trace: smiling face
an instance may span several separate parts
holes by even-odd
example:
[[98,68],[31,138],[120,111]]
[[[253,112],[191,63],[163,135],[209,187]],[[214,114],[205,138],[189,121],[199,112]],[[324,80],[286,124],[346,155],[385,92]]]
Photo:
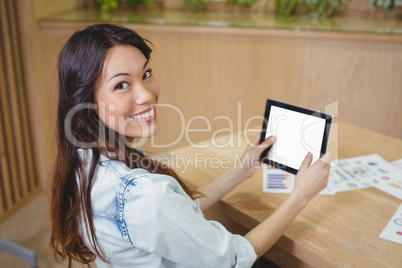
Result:
[[119,45],[108,49],[101,74],[98,78],[94,90],[95,104],[97,104],[97,113],[100,119],[111,129],[129,138],[141,138],[150,137],[154,135],[158,132],[159,126],[156,114],[155,107],[160,93],[159,86],[156,80],[152,75],[152,70],[149,62],[138,48],[127,45]]

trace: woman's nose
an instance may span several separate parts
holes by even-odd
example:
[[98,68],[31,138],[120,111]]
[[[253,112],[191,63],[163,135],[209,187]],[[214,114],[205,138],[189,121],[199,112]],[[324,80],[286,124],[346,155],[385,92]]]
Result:
[[147,88],[141,83],[142,84],[138,84],[134,91],[134,96],[135,100],[134,100],[137,105],[142,105],[146,104],[151,103],[154,101],[155,97],[154,93],[150,90]]

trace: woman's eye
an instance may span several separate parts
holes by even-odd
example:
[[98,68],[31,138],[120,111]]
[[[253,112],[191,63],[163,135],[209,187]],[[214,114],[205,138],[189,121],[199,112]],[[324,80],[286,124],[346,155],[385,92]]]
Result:
[[124,89],[128,87],[128,83],[126,82],[122,82],[116,85],[116,89]]
[[145,72],[143,76],[143,79],[147,79],[147,78],[151,77],[152,73],[152,70],[149,70]]

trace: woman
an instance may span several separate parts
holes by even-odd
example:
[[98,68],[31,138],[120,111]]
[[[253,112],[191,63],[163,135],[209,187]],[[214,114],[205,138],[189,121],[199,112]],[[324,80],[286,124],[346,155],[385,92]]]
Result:
[[[150,59],[151,50],[146,41],[130,29],[113,25],[102,24],[91,26],[74,34],[65,45],[59,57],[59,101],[57,125],[58,151],[53,179],[51,183],[51,204],[50,213],[52,220],[51,246],[57,257],[68,260],[70,267],[72,259],[87,264],[95,259],[98,267],[249,267],[272,246],[307,203],[326,186],[329,170],[330,152],[310,167],[312,156],[308,155],[300,168],[293,193],[271,216],[244,236],[230,234],[220,223],[205,220],[202,213],[237,185],[255,173],[257,168],[250,162],[242,167],[232,168],[202,188],[195,190],[186,186],[173,170],[147,157],[142,150],[129,146],[134,139],[151,137],[158,132],[158,120],[155,108],[160,93],[158,84],[152,74]],[[257,136],[242,157],[251,161],[258,159],[263,150],[274,144],[274,136],[259,145]]]

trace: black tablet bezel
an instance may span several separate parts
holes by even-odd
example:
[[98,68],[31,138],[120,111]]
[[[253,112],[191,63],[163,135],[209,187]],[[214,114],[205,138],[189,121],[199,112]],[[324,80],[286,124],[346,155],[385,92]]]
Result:
[[[261,134],[260,143],[264,141],[266,135],[269,115],[272,106],[274,106],[305,114],[311,116],[319,117],[320,118],[325,119],[325,127],[323,135],[323,138],[321,146],[320,157],[326,153],[328,145],[330,132],[332,123],[332,117],[331,115],[304,108],[273,100],[268,99],[266,103],[263,125]],[[278,163],[274,161],[266,158],[267,154],[270,149],[269,147],[262,153],[260,157],[260,161],[271,166],[284,170],[293,174],[297,174],[298,170],[285,165],[282,163]]]

